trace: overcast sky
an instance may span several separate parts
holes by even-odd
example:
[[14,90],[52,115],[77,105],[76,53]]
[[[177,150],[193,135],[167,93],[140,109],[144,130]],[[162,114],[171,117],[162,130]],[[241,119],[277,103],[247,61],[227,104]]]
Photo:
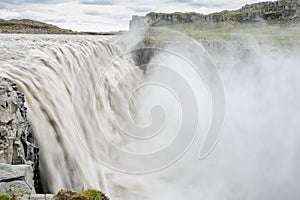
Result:
[[259,2],[261,0],[79,0],[75,1],[67,0],[0,0],[0,18],[8,19],[15,18],[19,19],[23,18],[27,18],[54,24],[60,27],[80,31],[105,31],[128,30],[128,25],[132,15],[144,15],[149,12],[173,12],[177,11],[186,12],[193,11],[201,13],[207,13],[224,10],[225,9],[236,9],[247,3]]

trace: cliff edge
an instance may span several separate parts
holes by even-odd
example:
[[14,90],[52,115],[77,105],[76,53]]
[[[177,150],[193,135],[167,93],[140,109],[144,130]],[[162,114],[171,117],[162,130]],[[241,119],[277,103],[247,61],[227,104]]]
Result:
[[231,21],[243,23],[252,22],[262,21],[284,23],[298,23],[300,20],[300,0],[277,0],[279,1],[267,2],[263,2],[246,5],[237,10],[230,11],[226,10],[221,12],[213,13],[206,15],[198,13],[192,12],[183,13],[179,12],[171,13],[156,13],[152,12],[145,15],[147,16],[139,16],[133,15],[129,25],[129,29],[148,27],[167,26],[175,24],[180,24],[197,22],[210,23],[222,22]]

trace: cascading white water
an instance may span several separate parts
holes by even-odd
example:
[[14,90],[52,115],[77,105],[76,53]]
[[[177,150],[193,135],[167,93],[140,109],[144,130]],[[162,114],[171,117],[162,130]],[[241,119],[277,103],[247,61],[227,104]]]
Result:
[[[40,158],[41,172],[45,188],[49,192],[56,192],[62,188],[78,189],[91,188],[106,190],[105,179],[100,163],[92,157],[111,157],[114,153],[103,143],[110,140],[117,144],[124,143],[119,131],[109,116],[113,111],[126,121],[121,112],[111,102],[112,91],[120,79],[134,66],[132,60],[123,57],[111,64],[112,60],[121,55],[120,49],[111,42],[109,38],[70,36],[58,36],[6,35],[1,37],[0,44],[1,48],[0,75],[14,81],[26,97],[26,103],[29,108],[29,119],[32,125],[35,137],[40,148]],[[138,75],[130,77],[123,89],[117,96],[121,100],[125,100],[129,95],[128,91],[138,82]],[[105,70],[105,74],[101,75]]]
[[[25,94],[31,122],[41,150],[41,172],[48,191],[55,192],[61,188],[83,189],[81,187],[101,189],[111,194],[112,199],[159,199],[193,199],[217,200],[224,199],[299,199],[299,110],[299,46],[289,50],[283,49],[266,49],[256,44],[253,38],[244,50],[228,44],[228,49],[219,52],[218,67],[222,75],[227,97],[227,117],[223,135],[211,156],[203,160],[198,160],[200,137],[193,141],[194,121],[198,116],[202,125],[201,132],[208,128],[212,111],[205,85],[188,61],[202,65],[208,56],[203,48],[194,48],[193,44],[183,44],[176,42],[174,46],[161,51],[152,58],[145,77],[137,69],[134,74],[130,69],[135,68],[132,60],[109,39],[81,36],[17,36],[5,35],[0,40],[0,74],[15,81]],[[159,133],[158,138],[153,137],[153,129],[137,132],[121,131],[120,127],[130,130],[126,125],[132,124],[130,117],[143,127],[152,123],[164,121],[161,116],[167,119],[165,125],[171,125]],[[142,76],[142,81],[155,83],[144,91],[145,95],[136,102],[128,102],[138,89]],[[199,109],[199,115],[185,115],[186,129],[179,135],[176,131],[181,125],[181,118],[176,115],[186,111],[190,112]],[[120,170],[135,172],[147,172],[157,168],[156,173],[139,175],[126,175],[108,170],[106,163]],[[173,165],[168,165],[171,160],[182,152],[191,141],[194,143],[184,156]],[[126,42],[135,46],[142,38],[140,34],[125,36]],[[195,105],[188,87],[184,86],[184,81],[190,82],[199,106]],[[157,104],[167,109],[167,114],[154,109]],[[168,149],[169,145],[171,149],[164,154],[159,154],[160,150]],[[138,133],[144,138],[137,141],[131,138],[138,137]],[[178,89],[172,96],[171,85]],[[217,74],[205,77],[214,80]],[[178,80],[175,72],[184,79]],[[176,98],[176,95],[181,97],[179,104]],[[145,112],[152,115],[145,118]],[[163,82],[167,87],[157,84]],[[126,152],[136,156],[129,157]],[[122,147],[124,151],[120,151],[117,147]],[[175,143],[173,150],[171,142]],[[113,161],[105,163],[100,161]],[[109,182],[107,187],[105,179]]]

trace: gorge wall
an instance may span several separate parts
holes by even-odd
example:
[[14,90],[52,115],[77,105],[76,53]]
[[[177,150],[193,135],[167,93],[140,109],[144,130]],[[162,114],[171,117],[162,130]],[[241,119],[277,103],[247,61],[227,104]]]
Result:
[[27,109],[24,104],[25,100],[24,96],[18,89],[15,83],[5,78],[0,78],[0,173],[0,193],[11,193],[11,188],[18,188],[28,192],[35,192],[35,188],[37,188],[38,182],[38,168],[39,162],[38,153],[38,149],[34,143],[33,137],[27,117]]
[[178,12],[172,13],[156,13],[152,12],[145,15],[147,16],[132,16],[132,20],[130,22],[130,29],[146,27],[151,26],[149,27],[166,26],[176,24],[188,23],[197,22],[209,23],[231,21],[239,22],[243,23],[248,22],[254,22],[263,20],[279,22],[292,23],[299,22],[300,10],[300,0],[277,0],[279,1],[267,2],[263,2],[246,5],[241,8],[237,10],[230,11],[226,10],[221,12],[213,13],[206,15],[193,12],[182,13]]

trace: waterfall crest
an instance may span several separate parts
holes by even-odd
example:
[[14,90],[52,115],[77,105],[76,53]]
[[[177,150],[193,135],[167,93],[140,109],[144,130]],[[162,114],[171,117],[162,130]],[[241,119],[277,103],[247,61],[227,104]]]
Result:
[[[129,57],[123,56],[118,58],[122,52],[109,38],[68,36],[15,36],[5,35],[1,42],[1,48],[2,54],[0,58],[0,75],[14,80],[20,90],[25,94],[27,106],[29,110],[28,115],[40,149],[40,167],[44,182],[47,183],[45,190],[49,192],[55,192],[62,188],[76,189],[91,188],[106,190],[105,179],[100,162],[93,158],[104,156],[111,158],[116,155],[103,143],[107,140],[112,141],[117,144],[121,144],[125,142],[110,116],[113,111],[120,118],[126,120],[125,114],[112,104],[111,99],[112,92],[117,85],[119,80],[134,66],[133,62]],[[121,101],[129,98],[129,90],[133,88],[139,76],[129,76],[130,80],[126,80],[126,84],[115,97]],[[115,59],[121,59],[114,62],[110,63]]]

